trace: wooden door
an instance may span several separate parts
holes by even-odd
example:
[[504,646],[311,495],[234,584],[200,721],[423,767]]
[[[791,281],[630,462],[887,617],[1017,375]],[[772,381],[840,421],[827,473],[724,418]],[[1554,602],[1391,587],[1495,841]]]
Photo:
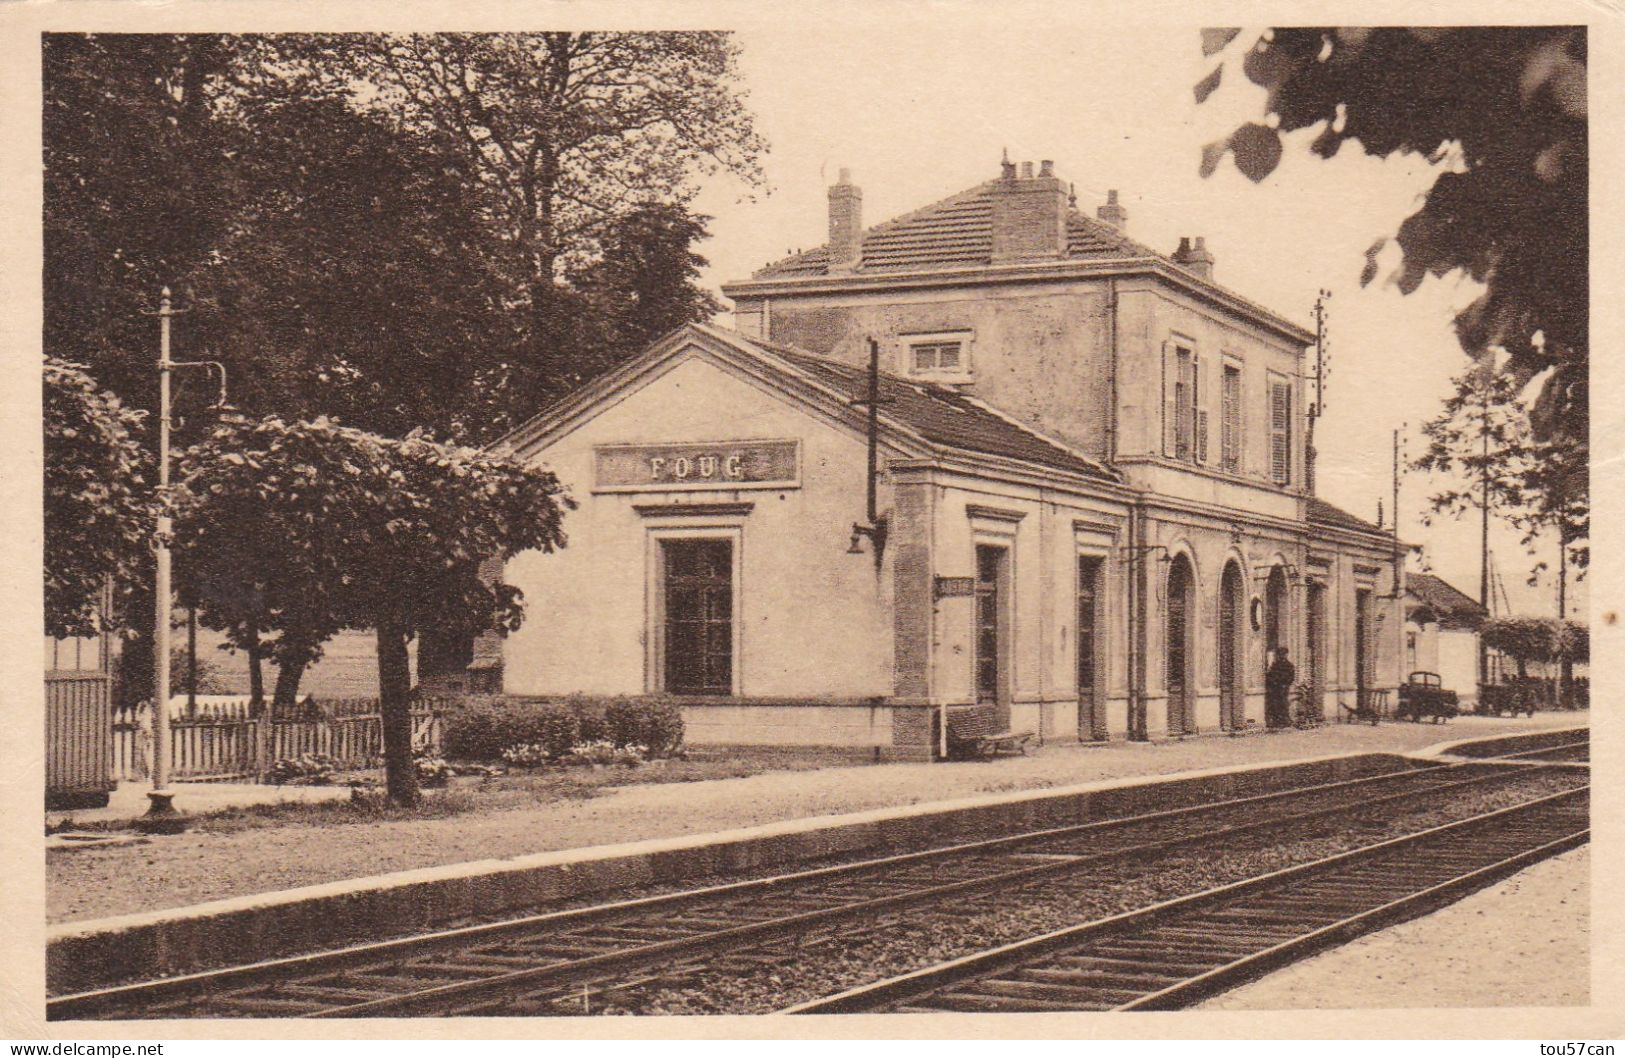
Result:
[[975,666],[977,704],[993,705],[994,724],[999,731],[1008,729],[1010,718],[1009,702],[1006,692],[1006,650],[1008,639],[1004,580],[1007,552],[1005,548],[993,546],[978,546],[976,550],[977,570],[976,591]]
[[1097,685],[1097,660],[1098,654],[1097,623],[1099,579],[1102,561],[1099,557],[1079,556],[1078,561],[1076,660],[1078,707],[1078,737],[1083,740],[1104,740],[1107,736],[1103,691]]
[[1182,556],[1175,559],[1169,573],[1167,596],[1167,640],[1166,645],[1168,708],[1168,733],[1174,735],[1193,732],[1190,699],[1192,686],[1189,643],[1192,576],[1188,559]]
[[1240,730],[1244,725],[1244,711],[1240,678],[1240,639],[1242,628],[1242,580],[1238,565],[1233,562],[1226,565],[1221,584],[1218,620],[1218,656],[1221,726],[1228,730]]

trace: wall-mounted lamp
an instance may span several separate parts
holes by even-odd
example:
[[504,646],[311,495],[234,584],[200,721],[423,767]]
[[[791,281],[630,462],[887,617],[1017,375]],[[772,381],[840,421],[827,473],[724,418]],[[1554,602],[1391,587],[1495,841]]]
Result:
[[862,538],[867,536],[872,542],[877,563],[884,552],[887,535],[887,519],[882,516],[877,518],[873,526],[854,522],[847,554],[857,555],[863,553]]

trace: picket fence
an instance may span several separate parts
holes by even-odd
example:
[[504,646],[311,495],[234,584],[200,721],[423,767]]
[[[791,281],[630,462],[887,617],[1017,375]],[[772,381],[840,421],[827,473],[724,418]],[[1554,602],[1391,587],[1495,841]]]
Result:
[[[376,766],[382,757],[382,728],[378,699],[334,699],[270,712],[270,716],[250,717],[245,706],[211,704],[194,712],[181,708],[169,716],[171,777],[175,779],[224,781],[253,779],[261,767],[309,753],[332,758],[340,768],[356,769]],[[150,709],[113,711],[113,779],[141,782],[151,775],[152,746]],[[418,699],[411,707],[413,748],[437,753],[441,744],[442,718],[448,703],[438,699]],[[264,763],[255,761],[259,724],[269,723]]]

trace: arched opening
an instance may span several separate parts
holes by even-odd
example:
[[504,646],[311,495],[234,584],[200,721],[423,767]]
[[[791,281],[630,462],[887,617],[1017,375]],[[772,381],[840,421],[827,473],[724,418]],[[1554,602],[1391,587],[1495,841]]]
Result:
[[1077,556],[1077,611],[1076,666],[1078,705],[1078,736],[1080,740],[1106,740],[1108,733],[1104,696],[1101,688],[1099,659],[1100,645],[1099,627],[1102,623],[1099,616],[1102,595],[1101,582],[1105,559],[1094,556]]
[[1243,631],[1243,614],[1245,605],[1244,582],[1239,565],[1233,560],[1226,565],[1221,578],[1218,623],[1218,655],[1221,727],[1227,730],[1240,730],[1245,726],[1243,672],[1240,658],[1244,657]]
[[1271,568],[1266,585],[1265,598],[1265,646],[1268,653],[1266,664],[1273,662],[1279,649],[1288,645],[1287,610],[1288,588],[1286,575],[1282,565]]
[[1193,701],[1194,676],[1190,634],[1195,606],[1194,589],[1195,577],[1188,557],[1180,554],[1172,562],[1168,573],[1166,646],[1169,735],[1195,733]]

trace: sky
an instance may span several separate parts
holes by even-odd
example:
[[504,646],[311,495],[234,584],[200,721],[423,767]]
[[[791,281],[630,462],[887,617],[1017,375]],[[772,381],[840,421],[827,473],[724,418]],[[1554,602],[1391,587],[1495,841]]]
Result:
[[[1454,338],[1450,320],[1480,289],[1466,278],[1430,279],[1408,297],[1384,280],[1399,261],[1391,243],[1369,288],[1358,284],[1366,249],[1415,210],[1439,171],[1418,157],[1371,159],[1351,142],[1330,162],[1307,154],[1314,128],[1292,135],[1277,171],[1258,185],[1243,177],[1228,159],[1206,180],[1197,173],[1202,147],[1245,121],[1262,119],[1263,92],[1242,78],[1234,46],[1219,91],[1198,106],[1191,90],[1215,62],[1201,57],[1197,26],[1141,34],[1110,27],[1086,8],[876,7],[842,9],[845,17],[739,30],[742,75],[759,131],[767,140],[766,189],[752,189],[730,176],[708,180],[695,207],[712,217],[704,281],[713,289],[786,254],[825,242],[828,188],[844,166],[863,191],[864,224],[871,226],[997,176],[1003,151],[1014,161],[1053,159],[1058,176],[1075,184],[1080,209],[1090,211],[1118,188],[1131,236],[1167,254],[1182,236],[1203,236],[1216,259],[1216,281],[1311,328],[1317,291],[1328,289],[1330,363],[1324,416],[1316,426],[1318,494],[1369,521],[1390,507],[1393,430],[1403,430],[1406,456],[1420,452],[1420,424],[1433,416],[1467,362]],[[1427,567],[1475,598],[1479,588],[1479,515],[1422,524],[1427,496],[1445,484],[1411,472],[1401,482],[1400,533],[1422,547]],[[1556,614],[1554,576],[1531,588],[1524,583],[1537,557],[1555,562],[1555,544],[1531,559],[1512,529],[1494,525],[1490,550],[1515,612]],[[1570,611],[1585,612],[1585,585],[1570,582]],[[1250,29],[1235,44],[1257,39]]]

